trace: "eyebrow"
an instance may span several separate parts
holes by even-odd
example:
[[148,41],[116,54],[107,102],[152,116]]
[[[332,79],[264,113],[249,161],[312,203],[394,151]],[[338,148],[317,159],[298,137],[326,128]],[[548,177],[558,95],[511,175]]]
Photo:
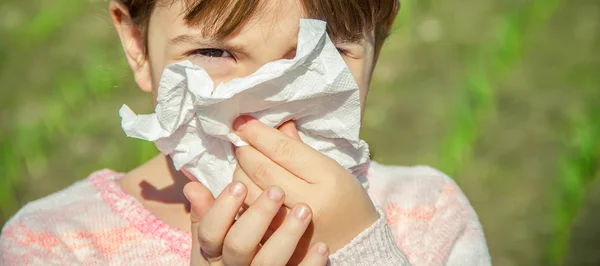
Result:
[[176,45],[189,44],[196,45],[208,48],[213,48],[226,50],[230,52],[235,52],[243,54],[247,54],[243,46],[227,43],[224,40],[211,38],[206,38],[196,35],[182,34],[169,39],[169,45]]

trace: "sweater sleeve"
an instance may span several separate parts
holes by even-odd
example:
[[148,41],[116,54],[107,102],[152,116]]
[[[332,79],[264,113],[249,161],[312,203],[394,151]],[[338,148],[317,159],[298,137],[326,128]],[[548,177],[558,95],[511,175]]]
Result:
[[22,210],[5,225],[0,236],[0,265],[69,265],[78,264],[77,258],[75,258],[73,253],[53,232],[43,229],[44,224],[32,224],[32,222],[41,221],[36,219],[28,219]]
[[396,246],[394,237],[386,221],[384,212],[380,209],[378,209],[380,217],[375,223],[366,229],[357,236],[347,245],[330,256],[329,261],[331,265],[364,265],[399,266],[410,265],[401,250]]
[[459,236],[455,242],[449,254],[446,264],[450,266],[475,265],[491,265],[491,259],[488,253],[485,239],[482,230],[475,228],[466,228]]
[[389,227],[394,238],[394,242],[406,257],[407,261],[413,265],[492,265],[482,227],[474,210],[465,195],[451,178],[432,168],[423,166],[413,167],[392,167],[375,164],[369,171],[369,194],[375,205],[383,210]]

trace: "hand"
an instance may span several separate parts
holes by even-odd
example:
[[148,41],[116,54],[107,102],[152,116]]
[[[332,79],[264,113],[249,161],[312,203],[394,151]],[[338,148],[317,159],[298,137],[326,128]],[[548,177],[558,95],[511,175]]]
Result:
[[286,194],[284,205],[289,208],[301,202],[307,203],[313,211],[314,233],[310,242],[324,241],[334,252],[346,245],[357,235],[375,222],[379,216],[366,191],[355,177],[334,160],[313,149],[301,141],[299,137],[293,122],[286,123],[279,130],[269,127],[252,117],[240,117],[235,121],[233,126],[238,136],[251,145],[235,149],[241,171],[234,172],[234,180],[238,180],[246,184],[250,191],[249,203],[259,194],[262,189],[273,186],[281,187]]
[[[233,182],[215,200],[208,189],[198,182],[190,182],[184,188],[184,193],[191,204],[191,217],[192,243],[191,265],[287,265],[290,258],[296,249],[298,242],[310,223],[312,212],[310,208],[304,204],[298,203],[287,216],[282,207],[285,196],[284,192],[278,187],[267,188],[241,215],[239,212],[247,195],[247,188],[241,182]],[[314,244],[299,265],[313,266],[325,265],[328,257],[328,247],[322,243]],[[275,222],[277,230],[269,230],[269,226]],[[240,216],[236,222],[236,215]]]

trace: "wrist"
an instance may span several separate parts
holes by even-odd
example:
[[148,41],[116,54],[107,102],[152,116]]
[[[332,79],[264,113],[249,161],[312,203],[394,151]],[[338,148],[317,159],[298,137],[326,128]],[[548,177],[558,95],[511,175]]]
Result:
[[382,210],[376,209],[379,218],[372,224],[361,232],[344,246],[333,253],[329,258],[332,265],[410,265],[402,252],[397,246],[393,234],[386,221],[385,215]]

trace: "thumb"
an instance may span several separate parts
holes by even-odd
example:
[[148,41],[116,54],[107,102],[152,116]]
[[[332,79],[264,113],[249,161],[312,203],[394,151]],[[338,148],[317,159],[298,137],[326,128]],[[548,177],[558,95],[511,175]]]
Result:
[[282,124],[278,129],[285,134],[294,139],[302,141],[301,140],[297,130],[295,122],[294,123],[293,119]]
[[213,195],[211,193],[206,187],[199,182],[192,181],[185,185],[183,189],[183,193],[190,203],[191,221],[193,223],[198,223],[204,214],[211,206],[214,201]]
[[207,263],[201,253],[201,248],[198,239],[198,231],[199,223],[203,216],[213,204],[214,199],[210,191],[205,186],[198,182],[190,182],[184,186],[183,192],[190,203],[190,214],[191,224],[192,244],[190,265],[204,265]]

